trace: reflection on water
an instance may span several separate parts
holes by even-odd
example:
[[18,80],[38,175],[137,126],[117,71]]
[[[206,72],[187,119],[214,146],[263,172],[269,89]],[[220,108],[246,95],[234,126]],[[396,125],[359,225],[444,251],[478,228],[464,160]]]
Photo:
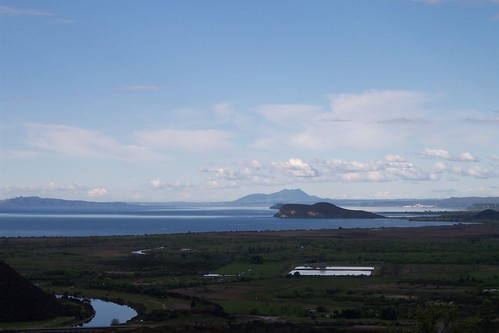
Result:
[[97,236],[120,235],[165,234],[196,232],[238,231],[293,230],[311,230],[349,228],[372,228],[413,227],[429,225],[452,225],[456,222],[410,222],[401,215],[398,219],[383,218],[379,219],[284,219],[274,218],[275,210],[267,209],[234,209],[221,208],[215,209],[196,210],[194,215],[189,209],[183,210],[177,209],[169,211],[139,212],[127,214],[120,213],[98,214],[70,214],[62,213],[40,214],[12,213],[0,213],[0,237],[34,237],[57,236]]
[[312,276],[370,276],[375,267],[342,266],[330,266],[315,268],[308,266],[297,266],[287,274],[295,275]]

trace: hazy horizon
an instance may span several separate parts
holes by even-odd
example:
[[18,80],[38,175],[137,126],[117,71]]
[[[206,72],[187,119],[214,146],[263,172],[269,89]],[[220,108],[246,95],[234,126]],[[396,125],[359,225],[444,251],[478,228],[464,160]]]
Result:
[[5,0],[0,2],[0,200],[24,195],[74,200],[144,202],[211,202],[232,201],[249,194],[276,192],[284,188],[299,188],[311,195],[334,199],[412,199],[499,196],[499,2],[495,0],[331,1],[162,1],[31,1]]

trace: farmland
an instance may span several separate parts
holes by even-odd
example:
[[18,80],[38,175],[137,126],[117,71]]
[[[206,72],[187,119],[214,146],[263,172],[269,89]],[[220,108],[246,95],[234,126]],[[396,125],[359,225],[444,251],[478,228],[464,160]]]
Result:
[[[320,230],[316,231],[192,233],[185,234],[99,237],[15,238],[0,238],[0,258],[43,289],[53,293],[106,299],[130,305],[140,314],[128,324],[129,328],[186,331],[194,327],[213,332],[234,328],[262,331],[282,329],[288,331],[319,330],[327,329],[339,332],[425,332],[424,327],[444,325],[456,331],[465,329],[470,332],[497,332],[499,317],[499,228],[495,225],[475,225],[446,227]],[[316,267],[333,266],[371,266],[375,268],[371,276],[301,276],[287,274],[297,265]]]

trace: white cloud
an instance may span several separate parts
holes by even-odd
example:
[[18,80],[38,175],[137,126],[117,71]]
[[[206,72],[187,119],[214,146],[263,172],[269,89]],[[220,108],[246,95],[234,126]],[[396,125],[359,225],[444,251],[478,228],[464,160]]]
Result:
[[108,190],[105,188],[96,188],[89,190],[87,193],[89,197],[93,198],[106,196],[108,194]]
[[114,138],[104,135],[96,131],[87,129],[62,125],[52,125],[32,124],[26,126],[28,134],[27,143],[31,146],[73,157],[110,159],[121,160],[138,160],[149,159],[153,157],[151,152],[146,147],[135,145],[124,145],[116,142]]
[[350,162],[336,159],[330,160],[318,160],[317,164],[320,171],[326,178],[331,181],[358,182],[362,181],[369,182],[382,182],[400,180],[418,180],[422,181],[427,180],[433,180],[439,178],[438,174],[422,170],[406,160],[400,155],[387,155],[384,159],[365,162],[350,161]]
[[428,148],[422,151],[421,155],[425,157],[440,158],[448,160],[452,160],[452,155],[448,151],[441,149],[430,149]]
[[170,181],[165,181],[159,178],[154,179],[150,180],[150,185],[155,189],[173,189],[182,190],[184,189],[193,187],[193,184],[189,181],[182,181],[178,180]]
[[251,160],[250,163],[249,162],[251,168],[257,169],[261,169],[262,167],[261,163],[257,160]]
[[454,155],[449,152],[449,151],[441,149],[431,149],[427,148],[422,151],[421,155],[424,157],[431,158],[440,158],[446,160],[452,161],[469,162],[478,162],[480,158],[474,157],[471,153],[467,152],[460,153],[459,155]]
[[453,166],[450,170],[450,172],[456,175],[467,177],[479,178],[481,179],[498,178],[499,176],[499,170],[493,169],[488,169],[481,166],[475,166],[467,168],[465,168],[458,166]]
[[158,188],[158,189],[163,187],[165,183],[165,182],[158,178],[156,179],[150,180],[150,183],[153,188]]
[[203,183],[205,188],[233,188],[243,186],[254,186],[258,185],[279,187],[294,185],[298,183],[366,183],[395,182],[406,182],[411,183],[423,181],[432,182],[440,181],[446,175],[449,180],[456,176],[478,178],[482,179],[499,177],[499,172],[479,166],[464,168],[454,165],[448,165],[442,162],[437,162],[430,166],[414,164],[398,154],[389,154],[380,159],[367,161],[350,161],[339,159],[316,159],[312,161],[305,161],[299,158],[293,158],[286,161],[275,161],[263,164],[259,161],[256,168],[249,167],[253,162],[240,163],[232,166],[200,167],[199,171],[210,175]]
[[65,191],[76,192],[87,191],[88,187],[78,184],[72,183],[74,184],[66,185],[62,185],[52,182],[48,184],[48,186],[43,190],[50,192],[56,192]]
[[458,155],[457,160],[462,161],[470,161],[475,162],[479,161],[479,159],[468,152],[465,152]]
[[160,148],[201,153],[208,153],[217,150],[225,150],[225,151],[233,149],[235,146],[231,141],[232,133],[226,131],[214,130],[186,130],[164,129],[162,130],[146,130],[135,132],[134,134],[141,144],[153,147]]
[[287,161],[272,162],[271,165],[274,168],[285,172],[295,177],[314,177],[318,176],[318,172],[312,166],[298,158],[292,158]]

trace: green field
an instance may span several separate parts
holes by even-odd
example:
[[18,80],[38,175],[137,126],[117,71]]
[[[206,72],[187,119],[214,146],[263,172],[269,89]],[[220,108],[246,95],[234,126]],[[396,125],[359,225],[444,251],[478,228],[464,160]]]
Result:
[[[137,329],[189,331],[195,328],[206,331],[223,331],[229,328],[252,331],[415,332],[433,332],[432,327],[447,327],[447,332],[499,332],[499,293],[495,290],[499,289],[499,227],[492,225],[461,225],[452,227],[411,228],[370,230],[362,229],[274,232],[240,232],[137,236],[54,238],[0,238],[0,258],[29,279],[49,292],[107,299],[132,305],[140,314],[128,325]],[[297,265],[321,266],[375,266],[374,275],[354,277],[297,277],[286,274]],[[34,326],[57,326],[58,322],[40,323]],[[151,249],[141,256],[131,251]],[[220,274],[214,277],[203,277],[209,273]],[[4,328],[17,325],[2,324]]]

